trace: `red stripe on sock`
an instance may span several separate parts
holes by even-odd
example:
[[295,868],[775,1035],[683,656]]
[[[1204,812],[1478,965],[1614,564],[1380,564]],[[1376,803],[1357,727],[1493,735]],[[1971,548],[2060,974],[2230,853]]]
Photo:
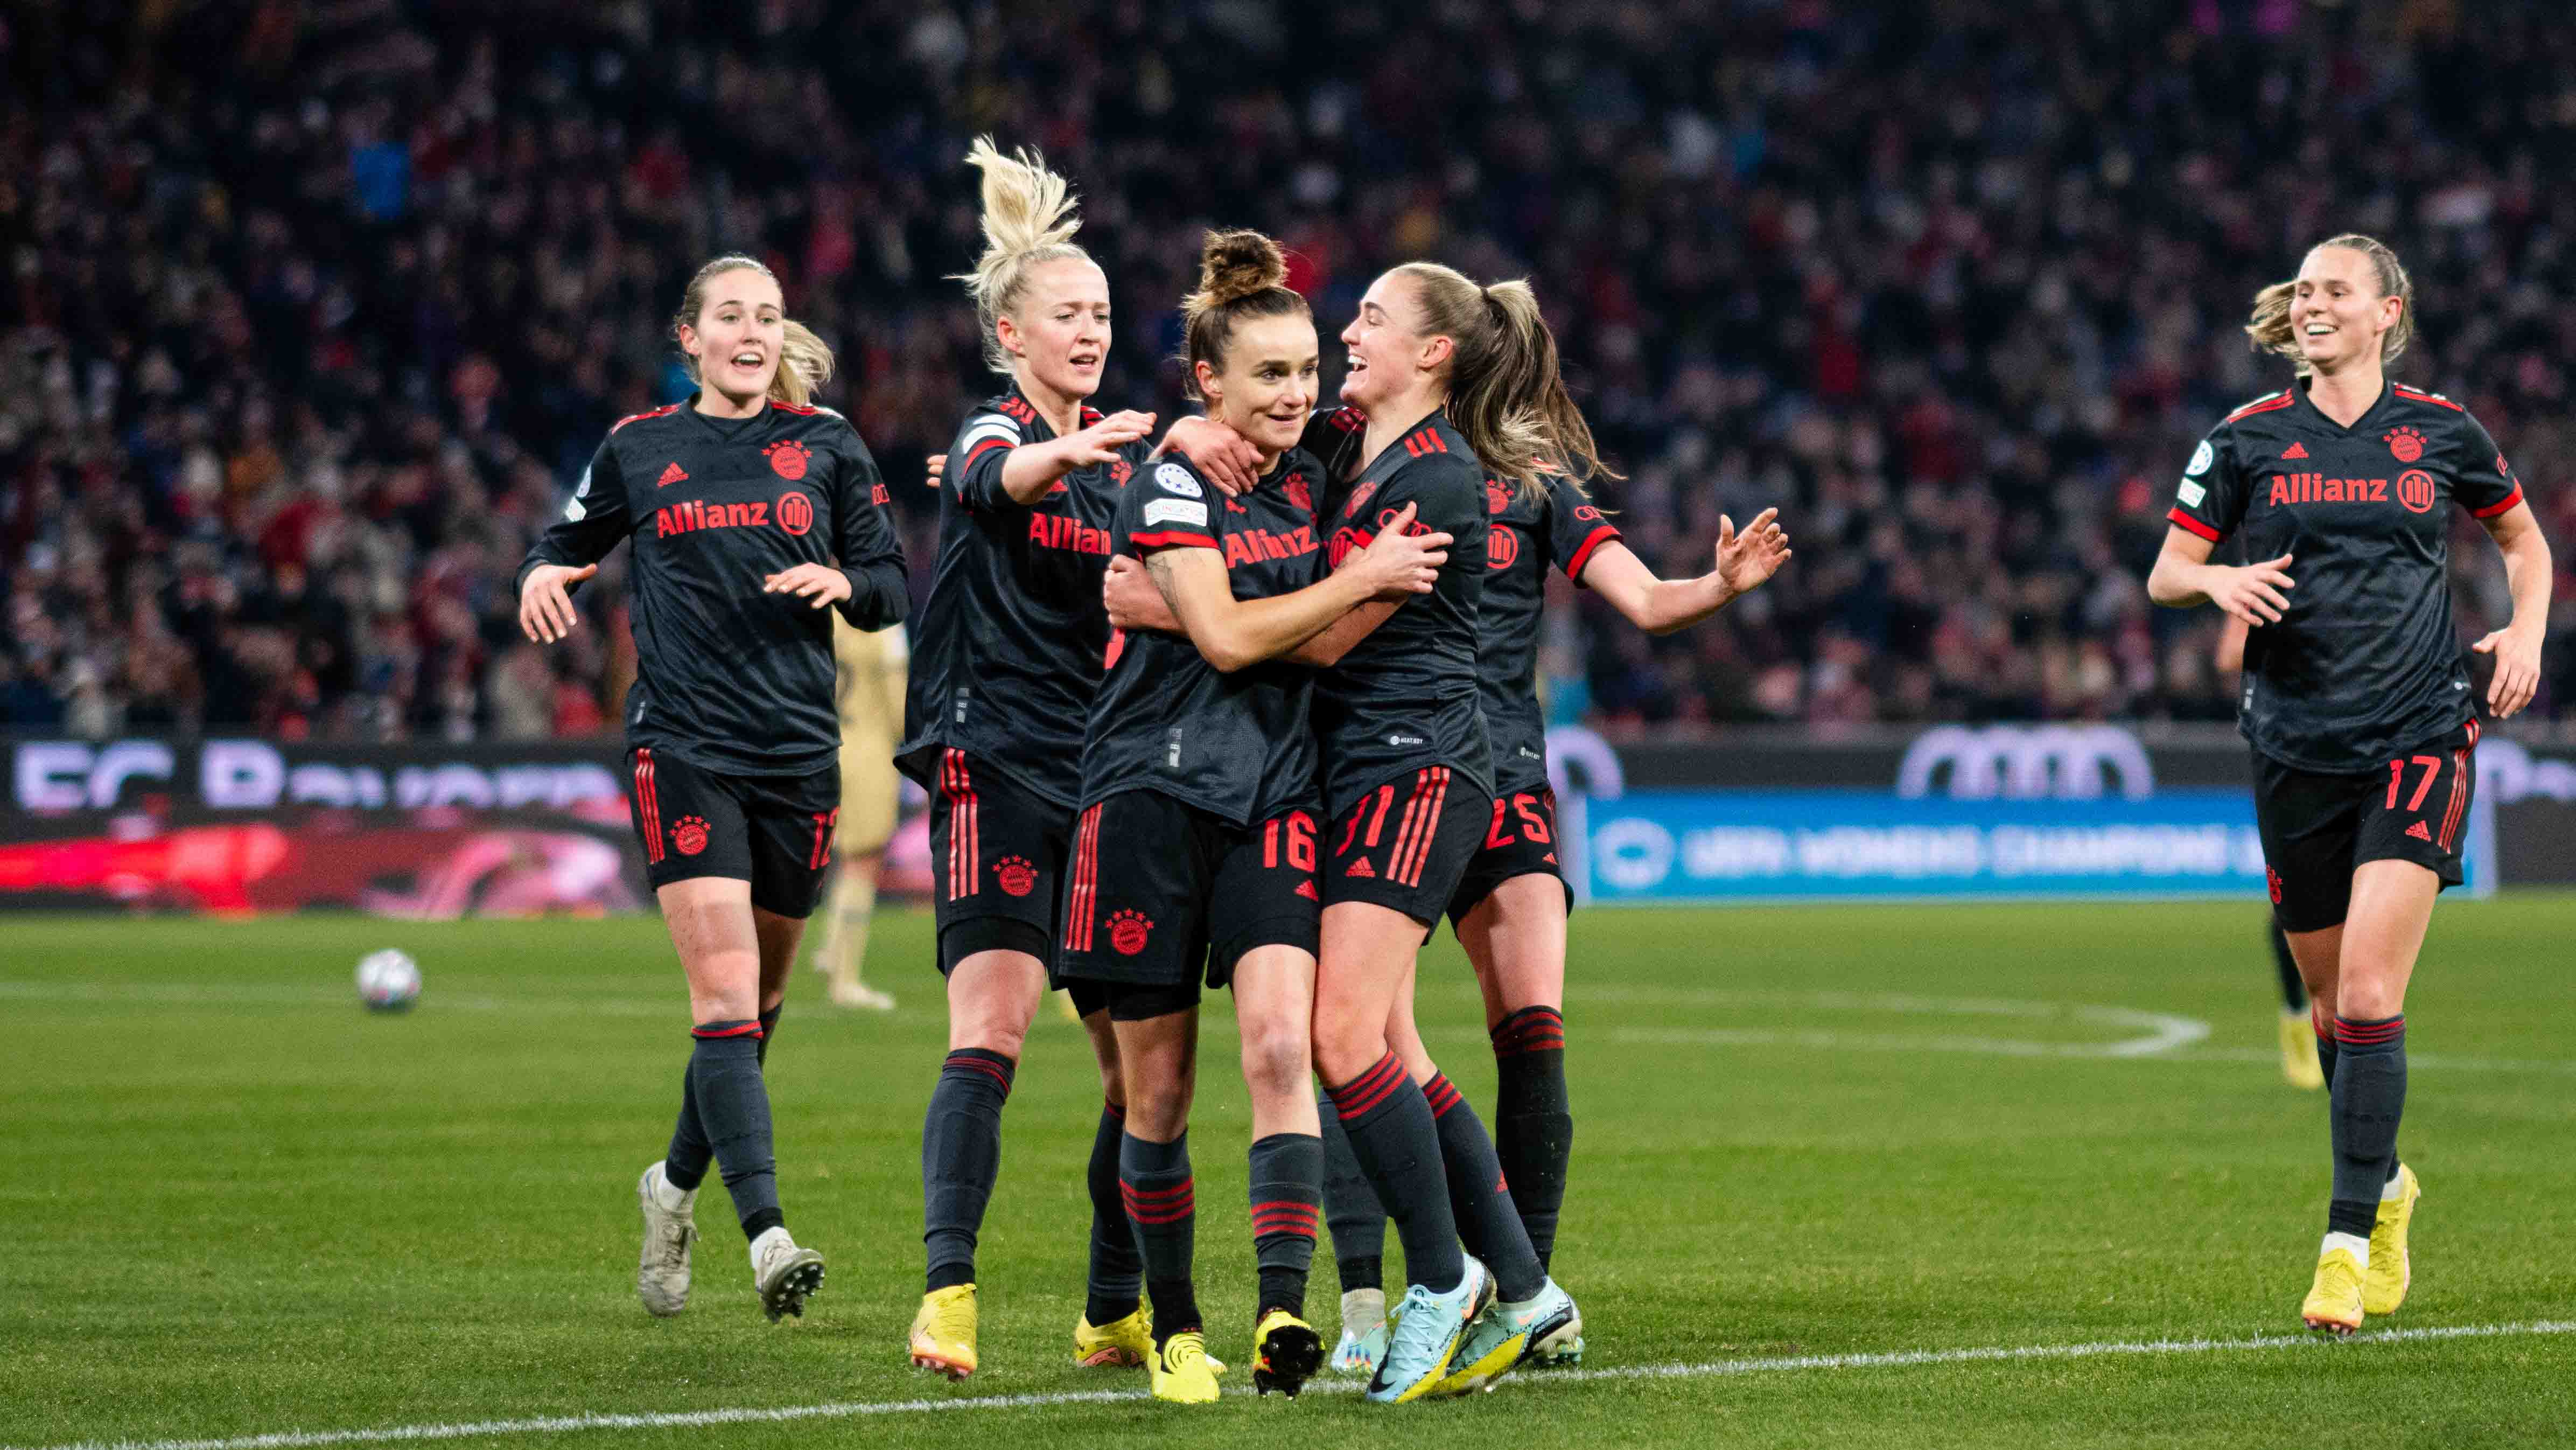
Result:
[[1353,1082],[1327,1089],[1335,1104],[1338,1115],[1344,1122],[1363,1115],[1383,1102],[1405,1078],[1401,1062],[1390,1052]]
[[1012,1087],[1013,1075],[994,1063],[981,1058],[956,1054],[948,1057],[943,1064],[943,1068],[969,1070],[985,1074],[999,1084],[1006,1096]]
[[1462,1096],[1444,1074],[1436,1073],[1424,1086],[1425,1095],[1430,1104],[1435,1118],[1442,1117],[1462,1100]]
[[2375,1045],[2394,1040],[2404,1032],[2403,1015],[2377,1022],[2356,1022],[2338,1017],[2334,1024],[2336,1040],[2347,1045]]
[[718,1040],[750,1036],[756,1038],[766,1035],[757,1021],[718,1030],[705,1027],[692,1027],[692,1037],[708,1040]]

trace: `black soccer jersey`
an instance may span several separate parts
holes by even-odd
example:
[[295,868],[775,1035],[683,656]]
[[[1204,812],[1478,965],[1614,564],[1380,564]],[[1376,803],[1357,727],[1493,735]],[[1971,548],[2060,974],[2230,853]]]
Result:
[[2396,384],[2348,429],[2327,418],[2296,385],[2242,407],[2211,431],[2186,466],[2170,521],[2213,542],[2237,534],[2252,562],[2290,554],[2288,608],[2280,622],[2249,631],[2240,699],[2240,729],[2258,752],[2293,767],[2322,773],[2378,770],[2393,755],[2455,729],[2475,713],[2471,685],[2454,625],[2447,576],[2448,502],[2485,519],[2520,502],[2521,488],[2491,436],[2455,402]]
[[[1293,808],[1313,809],[1318,801],[1318,750],[1309,714],[1313,669],[1274,658],[1228,674],[1214,669],[1186,637],[1140,630],[1112,638],[1107,669],[1091,708],[1083,765],[1085,803],[1140,786],[1157,789],[1238,826],[1250,826]],[[1286,595],[1316,582],[1323,572],[1313,499],[1323,473],[1313,457],[1293,448],[1285,453],[1252,493],[1228,500],[1176,454],[1137,474],[1120,500],[1113,532],[1116,552],[1140,559],[1162,549],[1203,548],[1221,551],[1234,598],[1247,599]]]
[[837,564],[851,581],[851,597],[837,607],[859,629],[880,629],[904,619],[909,598],[899,543],[882,511],[887,494],[871,455],[846,418],[827,408],[772,403],[748,419],[716,419],[683,402],[614,424],[559,518],[534,545],[518,573],[518,584],[539,564],[581,566],[602,559],[622,538],[633,540],[630,606],[638,674],[624,708],[629,741],[722,773],[798,776],[834,763],[839,748],[831,619],[803,598],[762,593],[763,577],[805,563]]
[[[1488,530],[1483,468],[1466,439],[1437,411],[1413,427],[1334,492],[1325,515],[1327,560],[1333,566],[1373,541],[1382,523],[1408,502],[1416,505],[1416,530],[1447,532],[1454,537],[1432,593],[1413,596],[1316,681],[1315,715],[1322,744],[1327,814],[1338,816],[1367,789],[1430,764],[1447,764],[1490,796],[1494,771],[1479,693],[1478,649]],[[1356,415],[1345,409],[1326,415],[1307,435],[1328,442],[1340,434],[1342,451],[1357,448]]]
[[[1084,732],[1110,631],[1099,595],[1111,550],[1109,529],[1121,489],[1152,450],[1143,440],[1127,446],[1114,463],[1070,472],[1033,505],[1016,504],[1002,488],[1001,471],[1011,449],[1056,437],[1039,412],[1015,389],[976,408],[950,445],[942,490],[940,546],[933,582],[913,636],[905,738],[896,762],[918,782],[931,786],[941,747],[954,748],[1069,810],[1079,803]],[[1103,416],[1087,406],[1080,416],[1087,427]]]
[[1547,571],[1552,563],[1578,584],[1595,550],[1620,537],[1619,531],[1567,476],[1549,473],[1546,493],[1533,500],[1506,482],[1486,480],[1485,499],[1490,524],[1481,610],[1482,650],[1479,679],[1493,757],[1497,796],[1536,789],[1547,782],[1544,720],[1536,692],[1536,655]]

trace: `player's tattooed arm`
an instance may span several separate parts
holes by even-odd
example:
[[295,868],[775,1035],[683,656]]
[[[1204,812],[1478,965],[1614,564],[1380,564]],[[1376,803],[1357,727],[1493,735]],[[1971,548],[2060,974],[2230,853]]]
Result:
[[1136,560],[1125,555],[1114,555],[1103,577],[1103,604],[1112,626],[1124,630],[1154,630],[1177,635],[1184,632],[1169,603],[1145,568]]
[[1640,629],[1660,636],[1699,624],[1737,598],[1768,581],[1791,556],[1787,535],[1777,522],[1777,508],[1764,510],[1738,535],[1729,517],[1722,515],[1712,570],[1702,577],[1664,581],[1622,543],[1614,539],[1599,548],[1584,567],[1581,582],[1605,599]]
[[2540,675],[2543,641],[2552,594],[2553,564],[2551,552],[2528,502],[2518,502],[2504,513],[2481,521],[2502,551],[2514,616],[2505,627],[2487,634],[2470,647],[2476,653],[2492,655],[2496,664],[2489,690],[2489,705],[2499,720],[2517,713],[2535,697]]

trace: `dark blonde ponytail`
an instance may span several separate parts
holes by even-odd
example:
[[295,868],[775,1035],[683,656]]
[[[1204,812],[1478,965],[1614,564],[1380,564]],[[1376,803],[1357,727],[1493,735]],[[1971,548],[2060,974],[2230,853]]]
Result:
[[1208,232],[1204,238],[1199,289],[1182,299],[1185,327],[1184,388],[1194,401],[1200,401],[1196,365],[1203,361],[1222,374],[1226,349],[1236,322],[1259,317],[1308,315],[1310,306],[1301,295],[1285,286],[1286,258],[1275,241],[1260,232],[1246,229]]
[[1526,280],[1480,286],[1453,269],[1436,263],[1414,262],[1393,269],[1415,281],[1428,335],[1449,335],[1455,346],[1445,410],[1494,477],[1511,481],[1525,496],[1545,490],[1544,473],[1561,473],[1581,484],[1592,476],[1623,477],[1601,461],[1590,428],[1565,385],[1556,341]]
[[[2415,294],[2410,275],[2391,248],[2371,236],[2347,233],[2330,238],[2311,249],[2342,248],[2361,252],[2371,263],[2382,297],[2398,297],[2403,304],[2396,323],[2382,336],[2380,358],[2383,368],[2395,362],[2410,344],[2414,331]],[[2292,317],[2296,280],[2272,283],[2259,291],[2244,329],[2253,347],[2292,359],[2298,377],[2307,377],[2314,371],[2299,348]]]

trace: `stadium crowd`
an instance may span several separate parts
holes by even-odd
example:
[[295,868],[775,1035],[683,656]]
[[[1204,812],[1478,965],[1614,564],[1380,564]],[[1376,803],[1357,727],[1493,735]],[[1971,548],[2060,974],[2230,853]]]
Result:
[[[2576,356],[2576,193],[2542,185],[2576,154],[2576,36],[2550,5],[2212,0],[2140,5],[1982,0],[1888,7],[1814,0],[1269,6],[766,0],[710,5],[265,0],[238,6],[46,7],[0,20],[0,210],[12,305],[0,318],[0,730],[74,732],[203,727],[351,737],[521,738],[602,730],[630,672],[613,557],[570,647],[542,657],[514,627],[511,572],[612,420],[684,394],[668,318],[694,264],[730,248],[764,257],[844,369],[822,396],[851,415],[897,486],[920,589],[935,496],[904,487],[990,382],[957,272],[976,251],[968,137],[1038,145],[1076,180],[1122,316],[1106,403],[1179,411],[1174,313],[1207,223],[1255,225],[1282,237],[1329,333],[1382,266],[1416,256],[1536,282],[1620,480],[1599,487],[1640,554],[1666,574],[1704,571],[1718,515],[1781,505],[1798,557],[1773,585],[1694,633],[1652,641],[1566,597],[1547,638],[1556,708],[1617,728],[2008,718],[2228,718],[2230,693],[2209,666],[2217,615],[2151,610],[2142,589],[2181,461],[2226,408],[2285,380],[2238,332],[2251,296],[2323,235],[2354,228],[2391,240],[2419,282],[2420,340],[2393,375],[2464,399],[2514,457],[2563,562],[2576,559],[2568,359]],[[2508,612],[2495,554],[2463,517],[2455,578],[2471,631]],[[2554,641],[2538,708],[2576,712],[2576,652]],[[2558,641],[2576,621],[2576,587],[2561,581]]]

